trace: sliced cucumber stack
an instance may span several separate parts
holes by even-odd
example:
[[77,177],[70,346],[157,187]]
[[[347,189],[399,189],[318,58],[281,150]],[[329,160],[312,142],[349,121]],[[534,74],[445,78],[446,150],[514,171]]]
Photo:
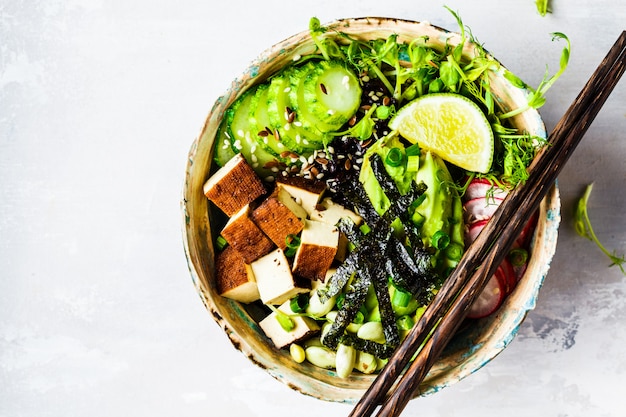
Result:
[[260,146],[256,139],[258,132],[255,125],[251,123],[250,112],[251,106],[256,89],[246,91],[229,109],[227,122],[229,127],[229,132],[233,149],[236,152],[240,152],[253,168],[258,173],[262,176],[271,175],[272,171],[271,168],[277,165],[278,160],[276,156]]
[[[309,156],[316,150],[323,149],[333,138],[335,133],[341,129],[353,116],[360,106],[362,92],[357,76],[341,62],[321,60],[310,60],[300,66],[288,66],[272,77],[269,81],[252,87],[233,103],[224,116],[225,123],[218,131],[215,148],[215,160],[218,165],[222,165],[236,153],[240,152],[257,172],[265,176],[276,170],[276,166],[286,166],[295,162],[293,154]],[[230,139],[230,150],[226,145]]]

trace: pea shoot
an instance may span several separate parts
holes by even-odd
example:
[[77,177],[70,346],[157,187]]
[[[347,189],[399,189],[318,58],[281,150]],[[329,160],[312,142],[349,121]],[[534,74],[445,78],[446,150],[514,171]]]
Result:
[[587,208],[590,195],[593,187],[593,183],[587,184],[587,186],[581,198],[578,200],[575,211],[574,225],[576,231],[579,235],[588,239],[595,243],[599,248],[612,262],[609,266],[616,266],[621,270],[622,274],[626,275],[626,271],[624,265],[626,261],[624,256],[619,257],[614,253],[609,252],[599,240],[592,227]]

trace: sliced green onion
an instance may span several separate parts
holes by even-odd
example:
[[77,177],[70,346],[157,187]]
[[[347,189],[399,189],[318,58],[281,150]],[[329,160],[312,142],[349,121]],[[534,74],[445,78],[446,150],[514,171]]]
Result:
[[420,148],[418,143],[415,143],[406,148],[405,151],[406,155],[410,157],[413,156],[420,156],[421,152]]
[[309,294],[305,293],[303,293],[293,297],[290,301],[290,307],[292,312],[297,313],[301,313],[305,310],[309,303]]
[[228,244],[228,243],[224,237],[220,235],[220,236],[217,237],[216,241],[216,245],[218,249],[219,250],[223,250]]
[[419,157],[420,156],[414,155],[410,156],[408,156],[407,161],[407,165],[406,170],[410,172],[417,172],[419,169],[420,164]]
[[439,230],[432,235],[431,242],[433,247],[439,250],[443,250],[444,249],[448,246],[450,242],[450,238],[448,234],[441,230]]
[[452,242],[454,243],[451,243],[446,247],[445,252],[447,258],[453,261],[459,261],[461,258],[464,251],[464,249],[462,245]]
[[356,324],[363,324],[365,321],[365,316],[361,310],[359,310],[358,312],[357,310],[355,317],[352,322]]
[[359,228],[363,234],[368,234],[371,230],[371,229],[368,225],[364,223]]
[[393,292],[392,301],[392,306],[402,308],[406,308],[411,300],[412,296],[409,292],[403,290],[397,287],[394,287],[395,291]]
[[405,315],[400,317],[396,320],[399,329],[404,331],[409,330],[413,327],[415,323],[413,319],[409,315]]
[[525,249],[521,248],[516,248],[512,250],[511,250],[509,254],[509,259],[511,262],[513,266],[517,267],[525,265],[528,259],[528,253]]
[[402,149],[394,147],[395,148],[390,149],[385,159],[385,164],[386,164],[392,167],[397,167],[402,166],[405,162],[406,158],[405,154]]

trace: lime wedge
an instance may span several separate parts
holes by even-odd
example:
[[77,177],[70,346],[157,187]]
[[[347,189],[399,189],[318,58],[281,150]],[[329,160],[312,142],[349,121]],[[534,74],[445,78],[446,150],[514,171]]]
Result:
[[431,151],[443,159],[466,170],[482,173],[488,172],[492,164],[494,148],[494,138],[492,129],[486,117],[480,108],[469,99],[461,95],[450,93],[425,94],[400,108],[389,124],[391,129],[398,132],[406,139],[413,143],[418,143],[422,149]]

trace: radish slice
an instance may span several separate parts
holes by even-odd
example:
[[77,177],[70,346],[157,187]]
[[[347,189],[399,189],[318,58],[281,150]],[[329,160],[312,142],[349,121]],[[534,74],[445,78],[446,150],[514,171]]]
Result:
[[469,200],[482,197],[483,198],[488,195],[492,196],[496,198],[504,199],[508,193],[508,191],[494,186],[488,180],[484,179],[474,179],[469,184],[464,195],[465,199]]
[[500,280],[495,274],[489,281],[484,289],[472,305],[467,315],[467,318],[476,319],[485,317],[493,313],[500,306],[505,295],[505,290]]
[[503,199],[493,198],[486,199],[485,197],[479,197],[465,202],[463,206],[465,213],[465,220],[468,225],[479,221],[490,219],[498,208]]
[[485,226],[487,224],[488,220],[483,220],[474,223],[470,225],[466,234],[466,246],[470,244],[474,241]]
[[500,280],[504,282],[505,291],[507,295],[511,293],[515,287],[518,281],[518,278],[510,261],[505,258],[498,268],[496,274]]

